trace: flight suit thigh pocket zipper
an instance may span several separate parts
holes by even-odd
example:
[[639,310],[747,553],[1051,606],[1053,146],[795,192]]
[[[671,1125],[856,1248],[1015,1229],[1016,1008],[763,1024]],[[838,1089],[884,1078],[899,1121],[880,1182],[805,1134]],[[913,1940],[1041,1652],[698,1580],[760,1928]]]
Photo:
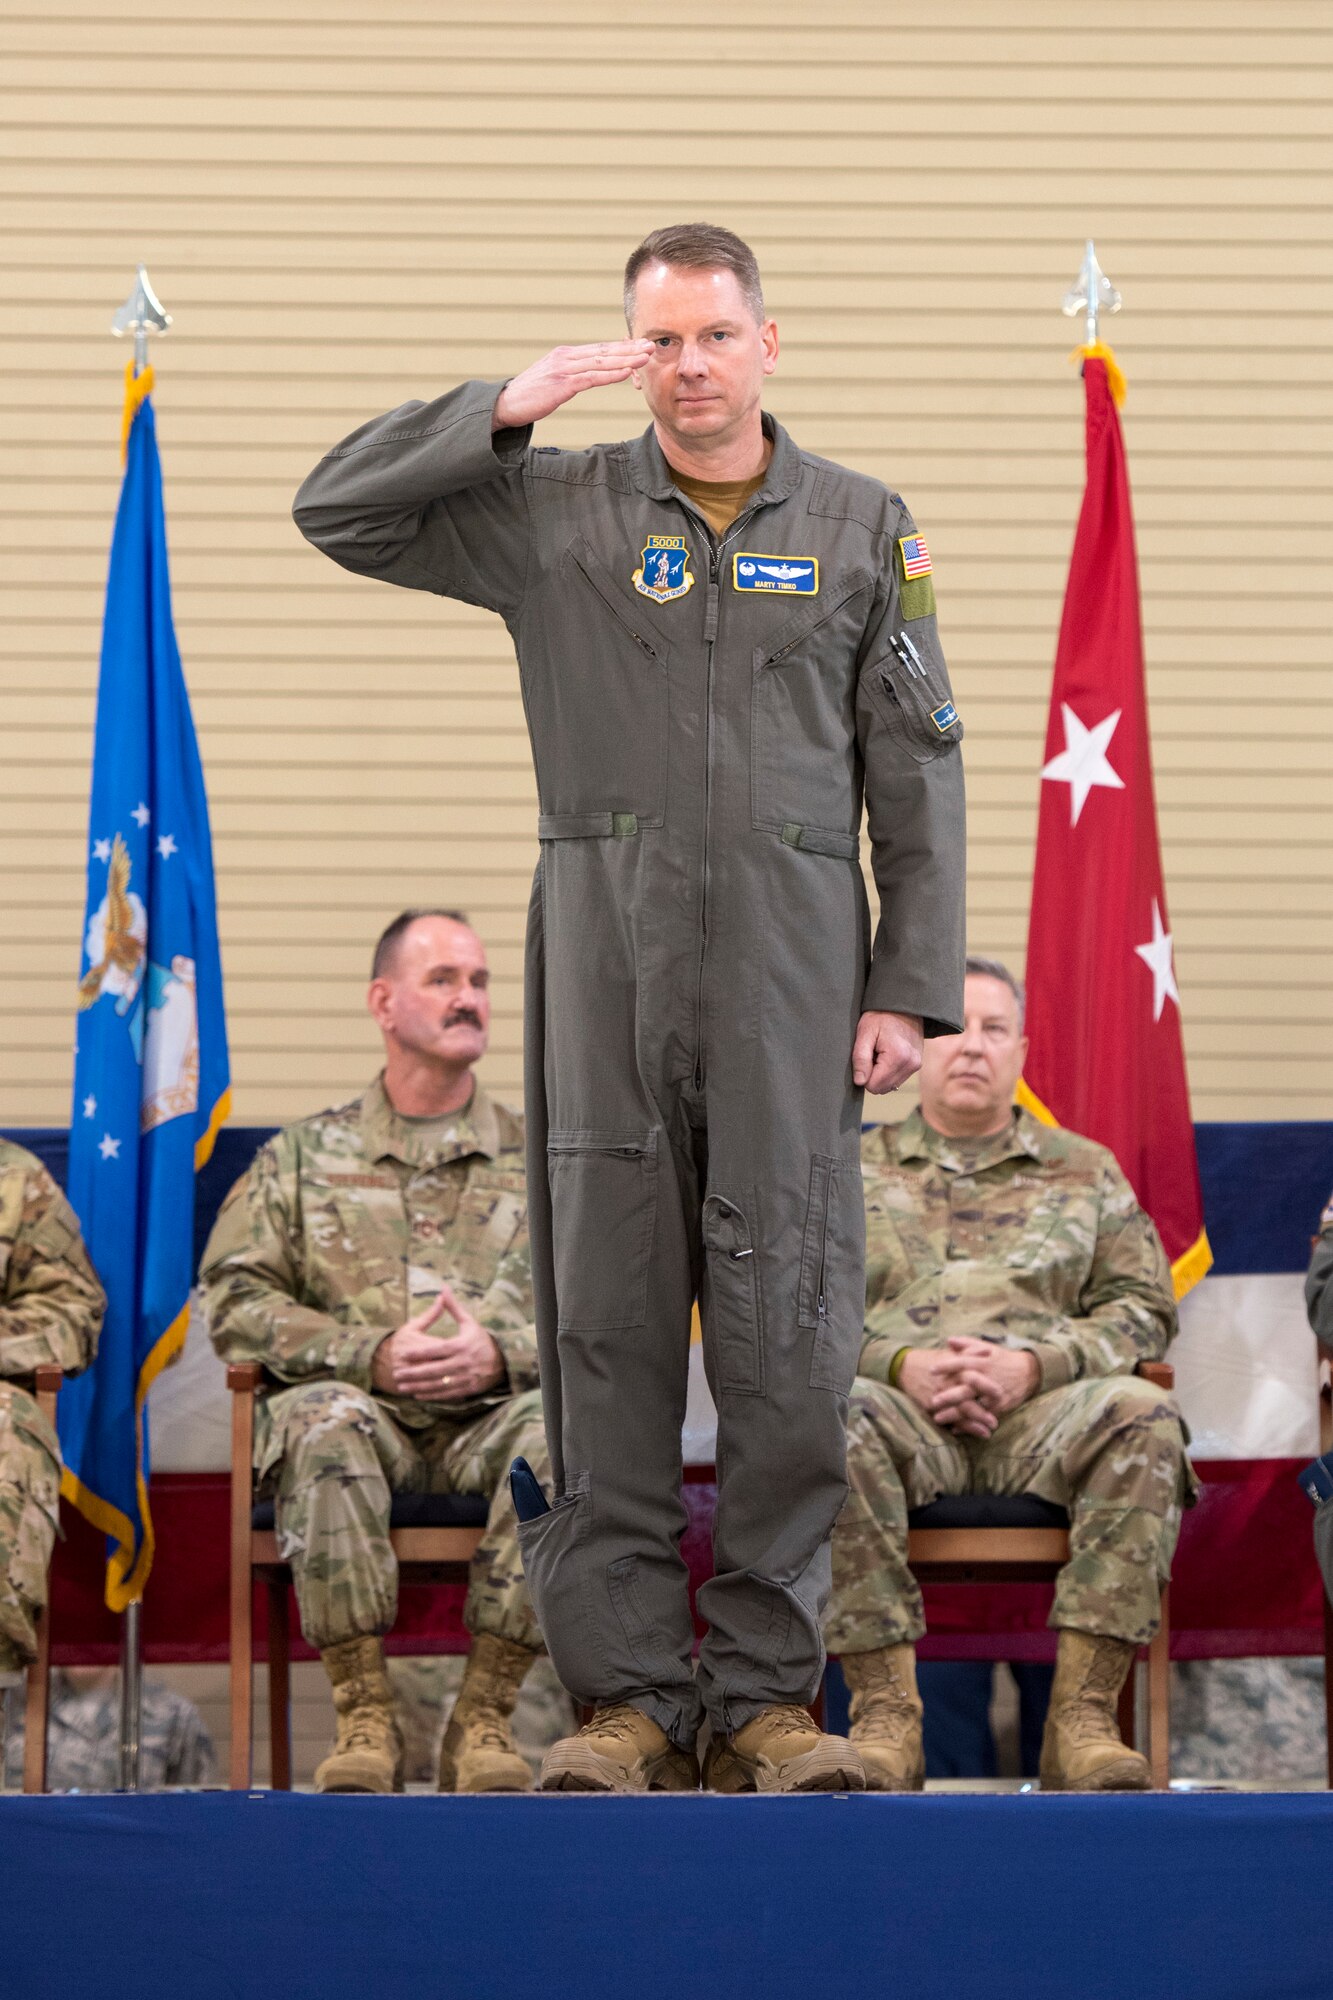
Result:
[[657,1134],[655,1130],[587,1130],[552,1131],[548,1139],[548,1174],[551,1196],[558,1322],[561,1331],[642,1327],[646,1322],[647,1284],[656,1217],[657,1191]]
[[798,1326],[813,1329],[810,1387],[849,1395],[860,1355],[864,1328],[864,1205],[858,1164],[829,1156],[816,1155],[812,1157],[810,1187],[798,1290]]
[[762,1318],[755,1188],[714,1188],[703,1204],[703,1233],[706,1252],[704,1310],[715,1355],[718,1384],[724,1390],[743,1393],[762,1393],[764,1386]]

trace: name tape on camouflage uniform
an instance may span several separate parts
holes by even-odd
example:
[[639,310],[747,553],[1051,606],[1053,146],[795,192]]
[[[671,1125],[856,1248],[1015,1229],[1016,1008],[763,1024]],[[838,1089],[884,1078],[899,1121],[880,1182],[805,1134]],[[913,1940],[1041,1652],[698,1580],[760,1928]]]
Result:
[[817,558],[783,557],[752,552],[738,552],[733,559],[733,586],[738,591],[790,594],[819,594],[819,564]]

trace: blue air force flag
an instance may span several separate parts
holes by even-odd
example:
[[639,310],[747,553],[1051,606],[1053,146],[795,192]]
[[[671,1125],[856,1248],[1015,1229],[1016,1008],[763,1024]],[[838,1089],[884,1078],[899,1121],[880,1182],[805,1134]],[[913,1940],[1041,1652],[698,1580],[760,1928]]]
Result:
[[148,1445],[145,1399],[152,1381],[184,1343],[191,1283],[195,1181],[228,1109],[229,1075],[208,814],[201,763],[173,628],[160,470],[149,369],[130,385],[132,417],[109,566],[94,746],[68,1191],[109,1301],[96,1364],[61,1390],[58,1425],[66,1464],[62,1490],[109,1537],[106,1600],[114,1611],[140,1596],[152,1561],[153,1534],[147,1499]]

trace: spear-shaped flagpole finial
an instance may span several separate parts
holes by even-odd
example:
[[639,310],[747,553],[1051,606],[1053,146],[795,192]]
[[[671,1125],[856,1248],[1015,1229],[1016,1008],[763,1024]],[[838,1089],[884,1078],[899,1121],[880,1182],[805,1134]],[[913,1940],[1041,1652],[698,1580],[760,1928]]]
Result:
[[1079,277],[1075,285],[1065,296],[1061,307],[1066,316],[1074,317],[1080,312],[1086,313],[1086,345],[1097,345],[1099,314],[1104,311],[1109,314],[1119,310],[1122,303],[1121,294],[1112,285],[1100,267],[1093,242],[1090,238],[1086,244],[1085,254]]
[[135,283],[126,301],[115,315],[111,324],[111,332],[118,338],[133,332],[135,341],[135,371],[140,373],[147,365],[147,343],[149,333],[165,333],[173,321],[153,292],[145,267],[138,265]]

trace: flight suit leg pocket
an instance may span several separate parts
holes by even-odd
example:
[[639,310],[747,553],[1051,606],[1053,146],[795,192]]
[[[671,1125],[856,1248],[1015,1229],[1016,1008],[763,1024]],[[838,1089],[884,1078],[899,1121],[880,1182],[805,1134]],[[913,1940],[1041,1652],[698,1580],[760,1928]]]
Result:
[[568,1331],[642,1327],[646,1321],[648,1273],[656,1219],[657,1191],[657,1132],[640,1130],[569,1130],[548,1135],[548,1162],[559,1329]]
[[546,1512],[518,1524],[518,1538],[526,1583],[550,1656],[562,1683],[578,1699],[595,1701],[607,1684],[605,1635],[598,1627],[592,1567],[594,1554],[589,1545],[592,1522],[591,1476],[586,1472],[577,1476],[570,1491]]
[[815,1154],[811,1164],[810,1189],[798,1287],[798,1326],[814,1330],[810,1387],[849,1396],[856,1372],[864,1333],[865,1280],[864,1275],[865,1235],[864,1203],[859,1162]]
[[713,1341],[718,1382],[723,1390],[761,1394],[764,1387],[763,1340],[756,1197],[753,1186],[733,1189],[716,1188],[704,1198],[702,1226],[706,1254],[703,1311]]

